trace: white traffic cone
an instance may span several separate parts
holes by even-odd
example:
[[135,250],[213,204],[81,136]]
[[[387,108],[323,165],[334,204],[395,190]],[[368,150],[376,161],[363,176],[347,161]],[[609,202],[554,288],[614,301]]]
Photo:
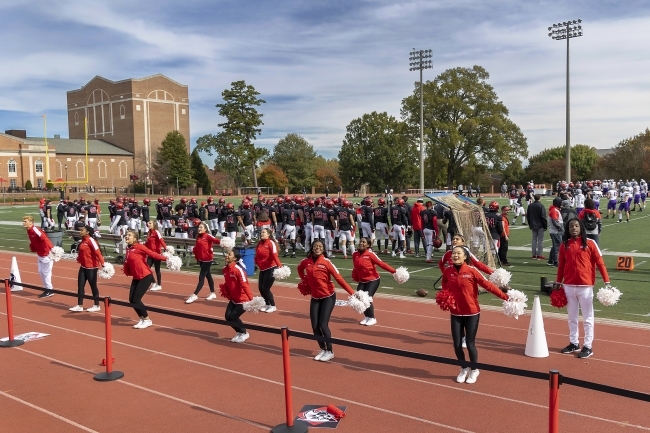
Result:
[[13,284],[16,283],[22,283],[17,263],[16,257],[12,257],[12,262],[10,270],[10,283],[11,291],[19,291],[23,290],[22,286]]
[[539,296],[535,296],[531,317],[528,330],[526,346],[525,351],[525,355],[530,357],[541,358],[548,357],[549,355],[542,314]]

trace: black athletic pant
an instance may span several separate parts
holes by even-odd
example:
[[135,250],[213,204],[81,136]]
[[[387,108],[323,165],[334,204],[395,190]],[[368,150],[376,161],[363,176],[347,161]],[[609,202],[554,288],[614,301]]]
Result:
[[273,273],[277,267],[273,267],[260,272],[258,282],[259,291],[261,295],[265,301],[267,306],[275,306],[274,298],[272,293],[271,288],[275,280]]
[[59,230],[61,230],[62,223],[64,218],[64,214],[62,213],[57,213],[58,227]]
[[247,331],[243,326],[243,322],[241,321],[240,317],[245,311],[242,304],[235,304],[234,302],[230,301],[227,306],[225,314],[225,320],[232,322],[235,322],[242,325],[242,326],[231,326],[237,333],[246,333]]
[[[480,316],[480,314],[469,316],[465,316],[451,315],[451,329],[455,354],[458,360],[462,362],[461,367],[463,368],[470,367],[475,370],[475,365],[478,361],[478,353],[475,344],[475,338],[477,333]],[[466,362],[465,356],[462,345],[463,332],[465,336],[467,349],[469,353],[470,363]]]
[[[91,287],[92,295],[97,298],[99,294],[97,286],[97,276],[98,268],[86,268],[80,267],[78,274],[78,305],[83,305],[83,296],[85,293],[85,285],[87,281]],[[99,305],[99,299],[94,300],[94,305]]]
[[145,294],[149,288],[153,281],[153,275],[150,274],[143,278],[139,280],[133,279],[130,287],[129,300],[130,303],[138,305],[142,305],[142,307],[134,307],[135,312],[142,318],[148,316],[147,310],[144,308],[144,304],[142,303],[142,299]]
[[[312,298],[310,304],[310,315],[311,323],[314,335],[318,336],[322,336],[327,338],[331,338],[331,332],[329,328],[329,320],[335,304],[336,298],[336,293],[328,297],[319,299]],[[320,348],[328,351],[332,351],[332,346],[331,342],[327,342],[327,343],[319,341],[318,343]]]
[[198,295],[204,284],[204,280],[207,278],[208,283],[210,292],[214,293],[214,281],[212,276],[210,270],[212,263],[211,261],[199,261],[200,267],[199,280],[196,288],[194,294]]
[[498,252],[499,259],[501,264],[509,263],[508,262],[507,257],[509,241],[504,238],[506,237],[501,237],[500,240]]
[[147,258],[147,263],[150,268],[153,265],[155,269],[156,277],[155,283],[156,283],[161,286],[161,272],[160,270],[161,260],[157,260],[153,259],[150,257]]
[[[374,296],[380,285],[380,279],[376,279],[371,281],[358,283],[357,291],[367,291],[369,296]],[[365,317],[374,318],[374,305],[372,302],[370,305],[364,312]]]

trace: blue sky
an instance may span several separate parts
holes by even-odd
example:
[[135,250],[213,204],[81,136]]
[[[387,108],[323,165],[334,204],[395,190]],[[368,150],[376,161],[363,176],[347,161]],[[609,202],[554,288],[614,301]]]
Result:
[[29,135],[43,135],[42,113],[48,113],[47,134],[67,137],[66,91],[81,87],[96,75],[115,80],[161,73],[189,86],[191,109],[191,145],[203,134],[218,132],[220,93],[234,81],[242,79],[255,86],[267,102],[261,108],[265,125],[257,143],[270,149],[288,132],[300,133],[326,158],[336,157],[349,121],[371,111],[385,111],[399,118],[400,100],[411,93],[418,74],[407,69],[411,49],[433,49],[433,69],[424,72],[427,80],[451,67],[481,65],[491,74],[489,81],[510,111],[510,117],[526,134],[530,154],[565,143],[565,44],[549,39],[546,28],[554,22],[582,18],[585,36],[571,40],[571,141],[605,149],[649,127],[650,59],[646,41],[650,40],[650,1],[474,1],[383,1],[295,0],[259,1],[83,0],[1,0],[0,9],[3,20],[0,35],[3,45],[0,73],[0,129],[27,129]]

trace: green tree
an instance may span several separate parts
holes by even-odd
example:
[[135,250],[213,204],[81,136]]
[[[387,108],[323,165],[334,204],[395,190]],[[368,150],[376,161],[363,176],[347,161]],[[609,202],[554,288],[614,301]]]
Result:
[[339,164],[339,173],[344,188],[349,191],[359,189],[362,184],[369,183],[371,190],[383,190],[387,183],[402,188],[414,183],[417,176],[417,167],[415,163],[418,159],[417,148],[406,124],[385,113],[374,112],[353,120],[346,128],[346,133],[341,149],[338,154]]
[[637,180],[650,178],[650,129],[646,129],[644,132],[630,138],[623,140],[617,144],[612,153],[604,156],[598,165],[598,171],[602,178],[627,179],[635,179]]
[[[446,186],[451,187],[463,169],[469,165],[478,164],[494,171],[501,171],[516,159],[527,156],[527,146],[526,139],[517,125],[508,118],[508,109],[498,98],[496,92],[487,82],[489,75],[485,69],[479,66],[468,68],[459,67],[447,70],[431,81],[424,82],[424,132],[428,166],[424,170],[429,172],[429,179],[436,179],[436,172],[444,172]],[[419,83],[416,84],[413,94],[403,99],[401,111],[402,119],[414,130],[419,129],[420,111]]]
[[334,189],[341,185],[339,165],[339,161],[336,159],[330,159],[328,160],[321,156],[317,156],[316,163],[317,168],[315,173],[317,181],[316,189],[321,192],[325,192],[325,187],[331,187]]
[[[528,180],[534,180],[535,183],[548,184],[552,185],[554,187],[557,181],[565,177],[565,173],[566,159],[558,159],[554,160],[541,162],[537,162],[530,164],[526,167],[524,179]],[[516,184],[524,184],[523,181]]]
[[[599,157],[594,148],[583,144],[577,144],[571,147],[571,172],[573,180],[585,180],[589,178],[593,172]],[[539,153],[529,158],[529,165],[551,161],[561,160],[566,161],[566,146],[560,146],[554,148],[546,149]],[[556,182],[565,177],[564,171],[559,178],[548,181]]]
[[31,180],[28,179],[25,183],[25,189],[28,190],[32,190],[33,188],[33,186]]
[[211,190],[211,183],[207,173],[204,165],[196,148],[191,154],[191,166],[193,174],[193,178],[196,182],[197,188],[201,188],[205,193],[209,193]]
[[503,171],[503,179],[507,184],[509,186],[513,184],[518,185],[525,184],[526,180],[526,175],[521,159],[514,159]]
[[273,163],[280,167],[286,176],[289,182],[289,187],[292,192],[300,192],[304,186],[309,190],[318,183],[315,175],[316,169],[316,160],[317,156],[312,145],[299,135],[294,133],[289,133],[275,145],[271,159]]
[[185,139],[179,131],[172,131],[167,134],[156,153],[153,168],[154,177],[159,185],[170,186],[175,187],[178,182],[179,188],[186,188],[193,184],[193,175],[189,153],[186,144]]
[[223,130],[215,135],[211,134],[200,137],[197,141],[197,148],[211,156],[215,152],[217,156],[215,160],[216,168],[231,175],[237,187],[242,186],[247,176],[244,172],[252,173],[255,187],[257,187],[257,180],[255,166],[269,156],[268,149],[256,148],[253,142],[261,132],[262,119],[263,115],[257,112],[256,108],[267,101],[258,98],[259,92],[252,86],[246,84],[244,80],[231,83],[231,88],[223,91],[222,95],[224,102],[216,105],[219,109],[219,114],[227,120],[217,125]]
[[273,188],[275,193],[283,194],[285,187],[289,186],[289,181],[287,177],[283,172],[281,168],[274,164],[265,164],[261,172],[258,180],[260,186],[269,187]]

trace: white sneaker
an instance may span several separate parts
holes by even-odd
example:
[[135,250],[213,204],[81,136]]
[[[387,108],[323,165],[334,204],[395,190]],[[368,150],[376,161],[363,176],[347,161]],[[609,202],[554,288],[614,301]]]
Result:
[[478,377],[480,372],[478,369],[473,369],[475,370],[471,370],[466,380],[466,383],[472,384],[476,382],[477,378]]
[[261,310],[258,311],[262,312],[266,312],[267,308],[271,307],[269,306],[265,306],[259,309]]
[[163,288],[161,286],[156,283],[154,283],[150,289],[150,291],[159,291]]
[[392,251],[391,253],[391,257],[395,257],[396,256],[395,251]]
[[368,318],[368,319],[365,324],[367,326],[372,326],[376,324],[377,322],[378,321],[374,318]]
[[80,312],[84,311],[83,307],[79,305],[69,308],[69,311],[76,312]]
[[212,292],[206,297],[206,300],[212,300],[216,298],[216,293]]
[[149,327],[153,325],[152,320],[148,319],[144,319],[142,322],[142,323],[138,329],[144,329]]
[[140,329],[142,325],[144,320],[142,319],[140,319],[138,323],[133,326],[133,328],[138,329]]
[[462,346],[463,348],[467,348],[466,339],[466,337],[463,337],[462,340]]
[[240,333],[238,339],[234,341],[236,342],[234,343],[242,343],[249,339],[249,335],[246,331],[246,333]]
[[334,354],[333,351],[326,351],[322,357],[321,356],[320,361],[325,362],[332,360],[334,358]]
[[406,256],[402,253],[400,253],[399,258],[402,259],[406,258]]
[[325,355],[326,351],[324,350],[320,350],[320,351],[314,358],[314,360],[319,361],[320,361],[323,356]]
[[93,305],[93,306],[85,310],[88,312],[96,312],[100,311],[100,306],[98,305]]
[[331,259],[336,258],[334,255],[330,255],[327,257]]
[[190,304],[197,300],[198,298],[198,296],[194,294],[192,294],[185,302],[186,304]]
[[470,368],[469,367],[467,368],[462,368],[456,379],[457,382],[459,383],[463,383],[465,382],[467,377],[470,372]]
[[362,324],[360,325],[366,325],[367,322],[369,318],[368,317],[364,317],[364,319],[358,323]]
[[267,313],[271,313],[277,311],[277,310],[276,306],[268,306],[265,311]]
[[236,334],[231,340],[231,342],[237,342],[237,341],[239,338],[241,334],[240,333],[236,333]]

